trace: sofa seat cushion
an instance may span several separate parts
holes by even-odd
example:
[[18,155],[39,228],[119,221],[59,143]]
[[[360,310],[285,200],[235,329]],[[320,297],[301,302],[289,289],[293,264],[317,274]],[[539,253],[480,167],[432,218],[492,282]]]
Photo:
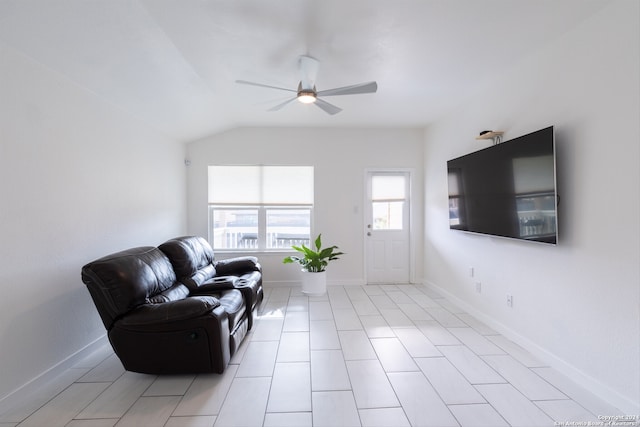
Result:
[[175,285],[168,289],[147,299],[147,302],[154,304],[167,302],[180,300],[188,297],[190,293],[188,288],[184,285],[180,283],[176,283]]
[[222,305],[216,298],[209,296],[196,296],[169,302],[154,304],[145,304],[138,307],[127,314],[118,320],[117,324],[122,327],[140,326],[147,325],[157,325],[166,328],[168,323],[181,321],[196,318],[210,313],[217,307]]

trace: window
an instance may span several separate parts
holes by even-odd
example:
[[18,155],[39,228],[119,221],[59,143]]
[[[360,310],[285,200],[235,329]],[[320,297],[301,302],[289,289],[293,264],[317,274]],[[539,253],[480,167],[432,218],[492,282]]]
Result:
[[373,230],[403,230],[403,218],[406,199],[406,180],[404,175],[392,174],[378,174],[371,177],[371,196],[373,220]]
[[208,172],[209,210],[209,239],[215,250],[244,250],[257,251],[287,249],[293,245],[310,244],[311,218],[313,203],[313,167],[303,166],[209,166]]

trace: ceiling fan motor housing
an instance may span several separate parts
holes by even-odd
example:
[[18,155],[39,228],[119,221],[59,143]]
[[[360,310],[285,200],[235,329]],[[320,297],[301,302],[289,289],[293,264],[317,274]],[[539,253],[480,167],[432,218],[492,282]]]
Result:
[[305,104],[312,103],[316,101],[317,94],[315,84],[312,89],[303,89],[301,81],[298,86],[297,97],[298,101]]

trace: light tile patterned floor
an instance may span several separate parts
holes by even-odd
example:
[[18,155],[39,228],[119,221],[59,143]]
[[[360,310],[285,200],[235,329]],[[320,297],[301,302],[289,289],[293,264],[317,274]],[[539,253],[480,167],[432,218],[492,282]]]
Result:
[[411,285],[329,287],[328,294],[322,297],[306,297],[294,288],[272,288],[267,290],[258,321],[223,375],[210,374],[169,376],[156,376],[125,372],[107,343],[70,369],[53,373],[0,403],[0,427],[53,426],[93,427],[120,426],[263,426],[267,427],[342,426],[554,426],[554,422],[598,422],[597,415],[613,415],[621,413],[566,379],[518,346],[423,286]]

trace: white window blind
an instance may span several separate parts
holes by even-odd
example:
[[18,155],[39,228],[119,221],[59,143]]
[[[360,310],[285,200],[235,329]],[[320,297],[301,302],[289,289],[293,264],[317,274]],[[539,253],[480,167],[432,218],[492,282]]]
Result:
[[372,201],[386,201],[405,200],[406,196],[405,193],[405,177],[401,175],[376,175],[372,177]]
[[305,205],[309,206],[313,204],[313,167],[309,166],[209,166],[208,171],[208,200],[210,204],[223,205]]

